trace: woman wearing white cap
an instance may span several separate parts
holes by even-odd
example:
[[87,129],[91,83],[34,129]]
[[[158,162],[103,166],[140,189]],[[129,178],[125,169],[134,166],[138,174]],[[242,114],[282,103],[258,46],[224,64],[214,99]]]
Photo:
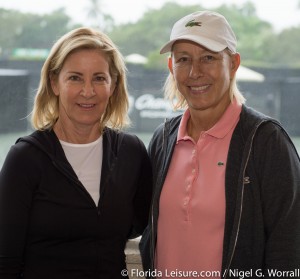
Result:
[[186,108],[183,115],[168,120],[156,130],[149,146],[149,154],[151,158],[154,174],[154,194],[150,222],[144,234],[140,245],[144,268],[148,277],[173,278],[226,278],[235,277],[242,278],[246,273],[250,278],[267,277],[299,277],[300,255],[300,164],[297,152],[290,138],[278,122],[247,107],[244,98],[237,88],[235,76],[240,63],[240,56],[236,49],[236,38],[227,20],[218,13],[204,11],[188,15],[176,22],[171,33],[170,41],[161,49],[161,53],[171,52],[168,62],[170,73],[165,85],[165,94],[174,104],[175,108]]

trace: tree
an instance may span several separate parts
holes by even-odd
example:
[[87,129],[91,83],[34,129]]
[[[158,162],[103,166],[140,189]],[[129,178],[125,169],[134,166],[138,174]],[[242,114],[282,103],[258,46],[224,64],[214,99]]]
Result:
[[[177,20],[185,15],[198,10],[204,10],[205,8],[199,5],[183,6],[169,2],[164,5],[160,10],[150,10],[146,12],[142,18],[135,23],[121,25],[115,28],[110,34],[113,39],[120,47],[124,54],[137,53],[141,54],[149,58],[149,67],[160,68],[165,68],[165,59],[158,55],[160,47],[169,39],[172,26]],[[260,61],[264,55],[262,47],[267,39],[273,34],[272,26],[267,22],[261,20],[256,14],[255,6],[250,1],[241,6],[231,5],[223,5],[214,10],[219,12],[227,18],[232,26],[238,38],[238,51],[242,53],[244,62],[255,60]]]
[[251,63],[251,61],[261,61],[265,54],[264,51],[264,47],[265,43],[269,38],[273,36],[274,32],[271,24],[267,22],[262,20],[257,16],[255,6],[250,2],[245,2],[242,6],[232,5],[223,5],[216,9],[216,11],[222,14],[227,18],[231,25],[237,37],[238,42],[237,47],[238,52],[240,52],[242,56],[242,60],[244,64]]
[[[58,9],[50,14],[40,15],[29,13],[24,13],[14,10],[10,10],[0,9],[0,47],[2,51],[0,54],[3,57],[10,57],[14,49],[19,48],[41,49],[42,48],[49,49],[59,37],[68,31],[78,26],[79,25],[72,25],[70,17],[66,15],[64,9]],[[7,26],[9,26],[9,31],[8,33]]]
[[[24,21],[24,17],[21,13],[14,10],[8,10],[1,8],[0,9],[0,42],[1,56],[5,57],[9,56],[10,52],[10,50],[14,47],[15,43],[16,36],[22,31],[22,24]],[[8,26],[10,31],[8,33]]]
[[[149,60],[147,67],[165,69],[166,62],[164,56],[159,55],[159,49],[169,38],[172,26],[181,17],[194,11],[207,9],[199,5],[180,5],[173,2],[168,2],[159,9],[149,9],[137,22],[118,25],[114,25],[112,17],[102,12],[101,0],[91,0],[87,15],[89,19],[93,21],[93,26],[99,27],[106,32],[119,47],[124,55],[136,53],[146,56]],[[237,49],[241,53],[243,65],[248,66],[279,65],[284,65],[290,67],[296,67],[300,65],[300,50],[298,46],[300,42],[300,26],[284,30],[277,34],[273,29],[270,23],[262,20],[257,16],[255,7],[252,2],[247,2],[242,5],[222,5],[214,10],[221,13],[227,18],[236,34],[238,41]],[[59,9],[49,14],[39,15],[28,13],[23,13],[13,10],[0,9],[0,57],[9,57],[14,48],[50,48],[54,41],[69,30],[79,26],[72,24],[70,19],[63,9]]]
[[15,42],[17,47],[26,48],[50,48],[57,39],[62,35],[74,27],[73,25],[69,26],[70,21],[71,19],[65,13],[65,9],[59,9],[50,13],[52,14],[40,15],[24,14],[24,20],[20,29],[20,33],[16,36],[16,40]]
[[109,32],[113,28],[114,24],[114,21],[112,17],[102,11],[102,0],[90,0],[90,4],[88,8],[87,16],[89,21],[90,21],[92,26],[97,27],[105,31],[105,32]]
[[300,27],[293,27],[284,30],[277,35],[272,37],[265,42],[264,48],[264,52],[265,56],[263,61],[268,62],[272,62],[273,65],[279,67],[293,66],[294,67],[300,67],[300,53],[299,49],[300,41]]
[[168,2],[160,9],[151,9],[146,12],[140,20],[135,23],[123,24],[115,27],[110,34],[111,38],[115,41],[116,44],[120,46],[122,51],[125,55],[133,53],[137,53],[146,56],[153,51],[158,51],[161,45],[169,39],[171,28],[175,21],[186,14],[202,7],[200,6],[181,6],[175,3]]

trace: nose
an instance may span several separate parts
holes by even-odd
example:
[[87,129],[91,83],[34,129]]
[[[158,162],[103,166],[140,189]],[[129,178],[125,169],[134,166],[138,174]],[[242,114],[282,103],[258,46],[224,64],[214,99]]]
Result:
[[190,67],[190,71],[189,76],[194,79],[196,79],[200,77],[201,76],[203,76],[203,70],[201,65],[202,64],[197,61],[193,61]]
[[94,90],[93,84],[88,82],[85,82],[82,88],[80,95],[86,98],[90,98],[96,95],[95,91]]

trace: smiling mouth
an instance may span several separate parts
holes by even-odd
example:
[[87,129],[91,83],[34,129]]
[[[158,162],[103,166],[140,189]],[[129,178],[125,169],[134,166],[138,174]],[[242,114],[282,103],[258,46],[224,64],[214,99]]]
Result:
[[79,107],[87,109],[95,107],[95,104],[80,104],[82,103],[78,104]]
[[203,86],[190,86],[190,89],[193,91],[203,91],[207,89],[208,87],[209,89],[209,85],[205,85]]

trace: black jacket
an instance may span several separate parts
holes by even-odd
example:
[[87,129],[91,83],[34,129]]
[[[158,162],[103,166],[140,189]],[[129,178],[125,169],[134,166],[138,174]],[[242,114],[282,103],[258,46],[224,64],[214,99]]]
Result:
[[[300,276],[300,166],[299,157],[295,148],[289,137],[279,123],[243,105],[239,121],[233,133],[229,149],[225,179],[226,210],[223,252],[222,278],[240,277],[241,273],[234,273],[234,271],[252,271],[251,278],[259,278],[263,271],[266,277],[289,278],[294,274],[285,274],[279,273],[275,276],[270,276],[272,269],[279,271],[292,271],[299,269],[293,278]],[[149,146],[149,153],[152,164],[154,176],[154,194],[149,224],[143,235],[140,245],[144,269],[153,271],[157,231],[157,221],[159,213],[159,201],[160,195],[171,159],[176,141],[181,115],[168,121],[156,130]]]
[[146,149],[141,141],[135,136],[119,132],[106,128],[103,137],[103,157],[99,204],[96,206],[92,198],[78,179],[71,166],[67,160],[58,139],[53,131],[36,131],[30,136],[22,138],[12,147],[5,161],[0,173],[0,279],[14,278],[35,279],[57,279],[122,278],[120,271],[126,267],[124,249],[128,237],[136,237],[142,233],[147,224],[152,189],[150,164]]

